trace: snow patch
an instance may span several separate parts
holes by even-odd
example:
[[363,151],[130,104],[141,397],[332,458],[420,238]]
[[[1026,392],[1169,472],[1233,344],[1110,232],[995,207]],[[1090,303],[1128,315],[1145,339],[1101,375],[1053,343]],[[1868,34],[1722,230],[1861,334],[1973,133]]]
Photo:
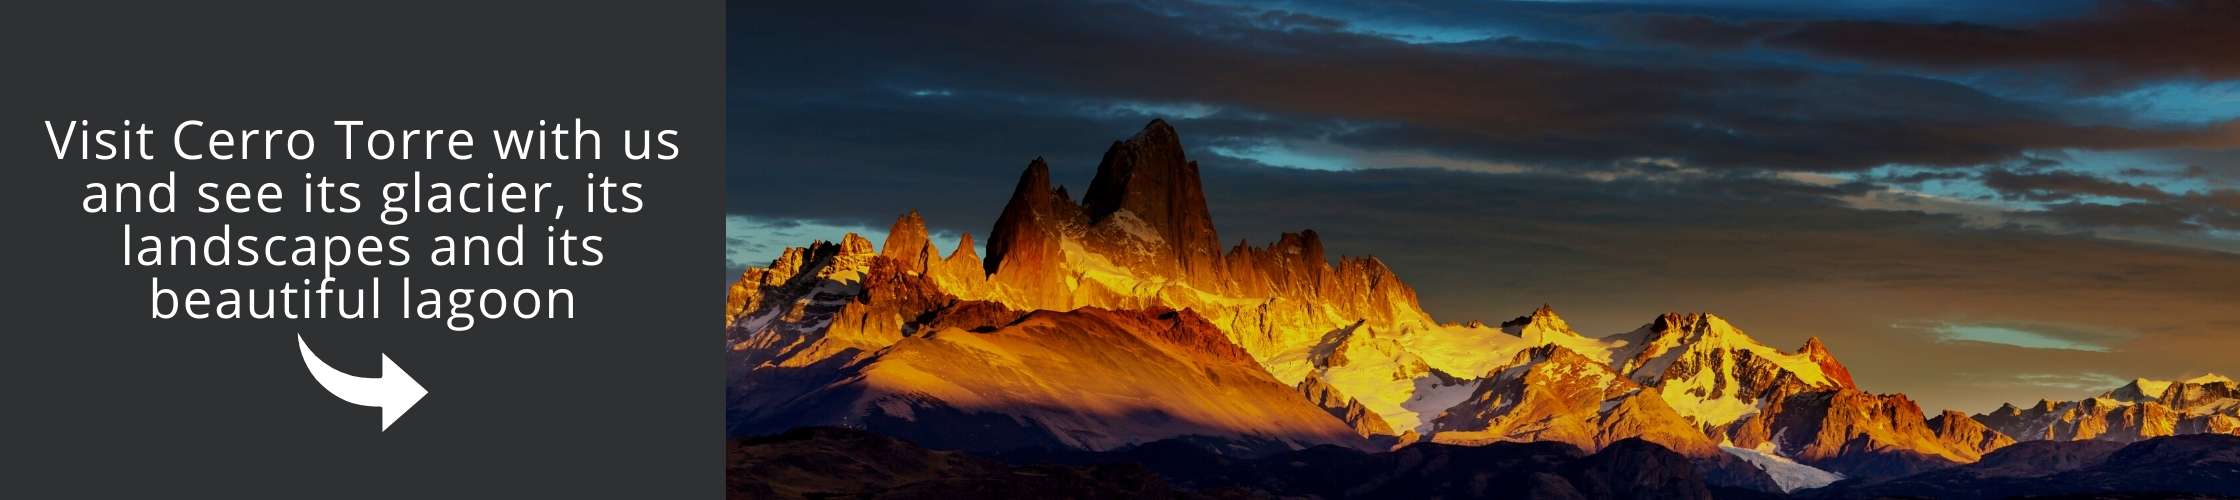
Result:
[[1148,223],[1129,210],[1123,209],[1114,212],[1099,224],[1107,224],[1128,236],[1136,243],[1131,250],[1136,253],[1148,255],[1151,249],[1165,244],[1164,237]]
[[1418,424],[1411,426],[1419,435],[1429,435],[1432,429],[1431,420],[1447,410],[1459,405],[1472,396],[1477,385],[1476,380],[1467,380],[1451,385],[1442,385],[1436,377],[1422,377],[1413,381],[1412,397],[1400,406],[1414,414]]
[[1843,479],[1843,475],[1823,470],[1799,463],[1788,458],[1753,449],[1728,446],[1719,446],[1722,450],[1741,459],[1766,472],[1784,493],[1794,492],[1798,490],[1821,487]]
[[893,398],[880,399],[875,403],[876,407],[886,416],[906,421],[916,421],[912,406],[908,402]]

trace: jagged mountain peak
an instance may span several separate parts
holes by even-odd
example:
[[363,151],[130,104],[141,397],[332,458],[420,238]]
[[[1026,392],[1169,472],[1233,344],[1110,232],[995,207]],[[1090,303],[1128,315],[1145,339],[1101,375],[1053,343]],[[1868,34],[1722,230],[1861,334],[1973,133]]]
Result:
[[2184,380],[2183,382],[2189,384],[2202,384],[2219,383],[2234,384],[2234,379],[2215,373],[2208,373],[2201,376]]
[[[1262,249],[1243,239],[1225,254],[1217,250],[1198,172],[1171,125],[1156,119],[1107,151],[1087,192],[1076,202],[1041,157],[1028,163],[980,253],[968,232],[947,259],[931,244],[927,221],[915,209],[898,216],[879,250],[858,234],[787,251],[776,263],[741,275],[727,304],[727,339],[736,381],[731,410],[776,425],[827,421],[922,434],[969,446],[981,437],[944,422],[986,412],[995,425],[1027,425],[1067,446],[1102,448],[1191,433],[1288,438],[1296,444],[1351,442],[1397,430],[1437,441],[1558,439],[1592,449],[1629,437],[1643,437],[1695,456],[1714,454],[1722,438],[1778,456],[1812,443],[1816,454],[1795,459],[1877,471],[1868,461],[1915,452],[1963,459],[2000,444],[1988,421],[1949,412],[1925,419],[1910,398],[1859,392],[1824,340],[1812,336],[1791,352],[1763,345],[1721,316],[1705,312],[1662,314],[1633,332],[1605,338],[1583,337],[1548,303],[1501,325],[1435,323],[1387,263],[1374,256],[1327,258],[1317,231],[1286,232]],[[2178,415],[2180,424],[2218,430],[2240,427],[2227,383],[2169,395],[2207,409]],[[2173,410],[2148,404],[2118,404],[2111,398],[2041,407],[2100,412],[2117,420],[2164,421]],[[1028,394],[1011,394],[1020,380],[1036,380]]]
[[1823,342],[1816,336],[1810,336],[1804,345],[1799,348],[1797,352],[1804,354],[1826,354],[1827,350]]
[[[1130,308],[1152,303],[1195,308],[1235,335],[1234,340],[1264,358],[1310,346],[1320,333],[1357,319],[1395,332],[1405,325],[1432,326],[1410,290],[1382,260],[1372,257],[1328,259],[1315,231],[1287,233],[1265,248],[1252,248],[1248,240],[1223,253],[1217,244],[1196,164],[1189,162],[1172,127],[1163,121],[1148,124],[1143,132],[1114,144],[1097,168],[1096,176],[1079,202],[1068,201],[1060,188],[1051,188],[1050,166],[1040,158],[1030,163],[985,241],[983,272],[988,283],[985,293],[971,295],[1018,308],[1064,310],[1090,305]],[[1276,369],[1287,380],[1297,380],[1288,369]],[[1259,309],[1271,299],[1282,307]]]
[[1995,411],[1974,417],[1979,421],[2016,439],[2091,440],[2130,442],[2170,435],[2205,433],[2240,434],[2240,390],[2221,377],[2207,376],[2181,381],[2168,381],[2144,378],[2136,379],[2097,396],[2074,401],[2042,400],[2027,409],[2008,404]]
[[1742,333],[1722,317],[1706,312],[1666,312],[1652,319],[1637,331],[1648,334],[1643,340],[1653,342],[1676,337],[1692,342],[1704,339],[1716,339],[1724,342]]
[[1218,255],[1193,255],[1193,251],[1212,251],[1216,241],[1197,166],[1187,158],[1175,130],[1163,120],[1154,120],[1135,136],[1115,143],[1106,152],[1089,187],[1080,202],[1091,223],[1100,223],[1120,216],[1123,211],[1167,236],[1177,256],[1186,260],[1197,258],[1209,259]]
[[1510,366],[1506,369],[1523,368],[1533,364],[1550,363],[1561,365],[1576,365],[1580,366],[1599,365],[1604,364],[1560,345],[1541,345],[1520,351],[1513,357]]
[[923,272],[929,264],[928,260],[939,260],[938,251],[928,254],[928,250],[931,246],[928,232],[922,217],[916,210],[911,210],[895,220],[880,250],[880,255],[897,261],[905,272]]
[[1820,350],[1805,349],[1792,353],[1765,346],[1719,316],[1707,313],[1668,313],[1633,331],[1606,339],[1617,345],[1611,357],[1611,365],[1632,381],[1656,389],[1676,410],[1703,426],[1723,426],[1762,411],[1763,399],[1787,391],[1852,388],[1849,373],[1821,346]]
[[1556,342],[1560,339],[1584,339],[1584,336],[1573,330],[1564,319],[1559,316],[1554,309],[1546,303],[1527,314],[1502,323],[1501,327],[1502,331],[1525,339],[1535,345],[1541,345]]
[[2144,378],[2139,378],[2102,394],[2098,397],[2127,402],[2138,402],[2158,400],[2169,386],[2173,385],[2172,381]]
[[[1114,142],[1104,155],[1089,186],[1078,202],[1070,200],[1063,187],[1052,188],[1048,163],[1039,158],[1030,163],[990,234],[985,270],[998,281],[1019,289],[1036,306],[1061,308],[1071,305],[1064,267],[1075,263],[1107,268],[1121,274],[1189,283],[1202,290],[1219,290],[1229,282],[1196,163],[1187,159],[1177,134],[1164,121],[1156,121],[1129,139]],[[1007,274],[1006,267],[1022,268]]]
[[[1771,351],[1779,353],[1787,353],[1763,344],[1723,317],[1707,312],[1682,313],[1668,312],[1653,319],[1637,331],[1618,338],[1632,337],[1645,345],[1696,345]],[[1813,351],[1826,353],[1826,347],[1815,337],[1808,339],[1806,345],[1794,354],[1805,355]]]
[[1805,344],[1798,349],[1797,353],[1804,356],[1818,367],[1823,374],[1841,387],[1852,388],[1857,386],[1847,368],[1838,361],[1817,336],[1810,336]]
[[1948,409],[1929,419],[1927,424],[1940,443],[1963,458],[1973,459],[2014,443],[2013,439],[1981,423],[1977,420],[1960,411]]
[[951,254],[949,258],[954,259],[960,256],[969,256],[977,262],[978,258],[976,254],[974,236],[970,231],[961,233],[959,243],[957,247]]
[[1328,272],[1330,265],[1318,233],[1310,228],[1301,231],[1282,233],[1275,242],[1265,247],[1256,247],[1251,244],[1249,239],[1243,238],[1225,254],[1225,260],[1231,262],[1240,262],[1251,257],[1256,252],[1265,254],[1273,258],[1298,267],[1318,276]]
[[1003,282],[1020,289],[1020,306],[1063,307],[1063,291],[1057,289],[1061,281],[1063,226],[1073,205],[1051,189],[1050,169],[1043,158],[1037,157],[1029,163],[989,235],[982,271],[993,281]]
[[1174,141],[1174,143],[1180,143],[1173,126],[1169,126],[1166,119],[1152,119],[1147,123],[1142,123],[1142,130],[1136,131],[1136,141]]
[[869,240],[853,232],[847,232],[839,242],[841,255],[867,255],[873,253],[873,246]]

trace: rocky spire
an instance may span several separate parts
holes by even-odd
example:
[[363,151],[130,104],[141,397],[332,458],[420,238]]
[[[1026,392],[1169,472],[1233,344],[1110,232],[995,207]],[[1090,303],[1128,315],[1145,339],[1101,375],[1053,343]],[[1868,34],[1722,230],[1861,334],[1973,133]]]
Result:
[[1063,310],[1070,308],[1066,300],[1061,266],[1064,258],[1062,252],[1063,236],[1059,231],[1060,207],[1070,207],[1070,203],[1052,191],[1049,167],[1045,160],[1039,157],[1031,161],[1023,173],[990,234],[984,268],[991,281],[1002,282],[1020,291],[1028,302],[1014,306]]
[[985,287],[986,275],[979,258],[975,251],[971,232],[963,233],[957,248],[946,258],[940,257],[938,250],[931,244],[926,245],[924,252],[926,274],[946,292],[962,296],[979,296]]
[[843,237],[840,243],[840,248],[839,255],[844,256],[866,256],[872,254],[872,248],[869,240],[853,232],[847,232]]
[[1513,335],[1516,335],[1536,345],[1551,343],[1561,339],[1584,338],[1572,329],[1549,305],[1545,303],[1528,314],[1503,323],[1502,330]]
[[1822,341],[1815,336],[1809,336],[1804,345],[1799,348],[1797,352],[1801,354],[1809,355],[1826,354],[1826,349]]
[[1017,182],[1012,194],[991,231],[988,243],[988,254],[984,262],[986,272],[991,275],[998,272],[1007,258],[1021,246],[1031,247],[1037,245],[1043,228],[1037,227],[1038,213],[1046,212],[1051,204],[1049,167],[1043,158],[1037,157],[1031,161]]
[[[909,273],[923,273],[932,262],[928,259],[925,250],[930,248],[929,236],[922,217],[916,210],[912,210],[895,220],[881,248],[880,255],[895,260],[899,270]],[[937,251],[931,258],[938,259]]]
[[1191,279],[1195,282],[1214,283],[1219,273],[1220,246],[1207,206],[1197,164],[1187,159],[1176,131],[1163,120],[1153,120],[1132,138],[1112,143],[1080,203],[1091,224],[1141,224],[1150,233],[1153,255],[1149,263],[1166,275]]
[[1811,336],[1797,352],[1806,356],[1820,367],[1824,375],[1841,386],[1847,388],[1857,388],[1847,368],[1837,361],[1817,336]]
[[1965,414],[1955,410],[1945,410],[1939,415],[1928,420],[1928,426],[1942,444],[1948,449],[1960,454],[1962,458],[1973,460],[1985,454],[2014,443],[2014,439],[1988,427]]
[[1383,418],[1352,398],[1348,397],[1325,380],[1319,372],[1310,371],[1295,387],[1311,402],[1345,423],[1363,437],[1395,435],[1392,429]]
[[2208,373],[2201,376],[2182,381],[2188,384],[2203,384],[2222,383],[2231,384],[2235,382],[2234,379],[2215,373]]
[[[1227,325],[1263,334],[1240,342],[1257,349],[1278,341],[1272,326],[1336,317],[1390,326],[1403,322],[1431,324],[1413,293],[1383,262],[1372,257],[1342,258],[1333,267],[1316,232],[1287,233],[1265,249],[1241,243],[1227,255],[1219,252],[1197,165],[1189,161],[1173,128],[1163,121],[1152,121],[1140,133],[1111,145],[1079,204],[1067,199],[1063,187],[1054,187],[1050,165],[1039,157],[1027,166],[986,241],[983,269],[989,283],[1002,291],[1005,304],[1015,308],[1065,310],[1088,305],[1115,305],[1119,294],[1157,294],[1166,284],[1185,284],[1199,291],[1256,300],[1279,297],[1286,303],[1307,305],[1245,319],[1248,324]],[[1092,267],[1100,273],[1082,273]]]
[[974,237],[970,231],[961,234],[960,240],[958,246],[947,259],[953,261],[961,258],[975,261],[976,266],[979,259],[976,251]]

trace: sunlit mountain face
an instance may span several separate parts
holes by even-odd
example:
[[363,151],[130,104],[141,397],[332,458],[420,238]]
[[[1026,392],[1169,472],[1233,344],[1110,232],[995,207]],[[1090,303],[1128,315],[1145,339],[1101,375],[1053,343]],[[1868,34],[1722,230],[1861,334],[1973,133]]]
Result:
[[[1298,459],[1366,475],[1440,451],[1543,442],[1570,450],[1454,451],[1473,457],[1532,457],[1549,470],[1510,486],[1627,496],[1595,467],[1666,471],[1704,491],[1834,496],[1917,495],[1957,497],[2145,490],[2239,494],[2120,468],[2115,459],[2231,464],[2215,437],[2240,433],[2240,397],[2227,374],[2240,365],[2240,73],[2240,9],[2224,3],[1678,2],[1259,3],[1181,2],[1034,4],[854,7],[732,6],[727,424],[736,439],[825,425],[1021,463],[1143,462],[1178,491],[1232,487],[1279,495],[1328,494],[1251,465],[1320,444],[1346,449],[1345,465]],[[862,436],[809,433],[735,449],[734,460],[863,443]],[[1173,442],[1241,462],[1160,471]],[[1412,487],[1361,492],[1515,497]],[[983,474],[1013,474],[1000,466],[949,464]],[[2057,471],[2089,482],[2028,481]],[[1031,449],[1092,455],[1003,455]]]
[[1180,441],[1223,455],[1255,459],[1318,446],[1371,454],[1427,446],[1477,447],[1506,443],[1550,443],[1587,454],[1621,448],[1686,472],[1700,486],[1783,494],[1829,487],[1847,478],[1878,482],[1973,464],[2020,440],[2147,442],[2178,435],[2240,434],[2240,393],[2231,379],[2211,374],[2182,381],[2136,380],[2096,397],[1972,415],[1948,409],[1931,418],[1908,394],[1869,392],[1818,336],[1791,350],[1768,346],[1716,313],[1664,313],[1625,333],[1583,335],[1547,304],[1499,324],[1438,321],[1420,306],[1417,292],[1378,257],[1327,256],[1319,231],[1287,232],[1265,246],[1244,240],[1222,250],[1199,172],[1172,124],[1154,119],[1133,136],[1111,144],[1081,197],[1056,183],[1044,158],[1028,162],[979,253],[969,232],[945,256],[918,211],[901,214],[878,245],[857,234],[788,249],[770,264],[746,269],[729,290],[725,317],[728,357],[727,426],[734,437],[769,436],[805,427],[850,427],[937,448],[989,453],[1047,450],[1116,452]]

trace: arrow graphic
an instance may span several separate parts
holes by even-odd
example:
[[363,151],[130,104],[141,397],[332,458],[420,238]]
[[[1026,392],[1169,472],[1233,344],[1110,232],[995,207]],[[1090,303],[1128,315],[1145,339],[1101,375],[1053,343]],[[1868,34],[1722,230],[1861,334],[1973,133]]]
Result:
[[303,361],[316,381],[329,392],[347,402],[358,405],[381,408],[381,429],[385,430],[427,394],[427,390],[384,354],[381,358],[382,366],[380,377],[368,378],[349,375],[330,366],[313,353],[299,333],[298,341]]

